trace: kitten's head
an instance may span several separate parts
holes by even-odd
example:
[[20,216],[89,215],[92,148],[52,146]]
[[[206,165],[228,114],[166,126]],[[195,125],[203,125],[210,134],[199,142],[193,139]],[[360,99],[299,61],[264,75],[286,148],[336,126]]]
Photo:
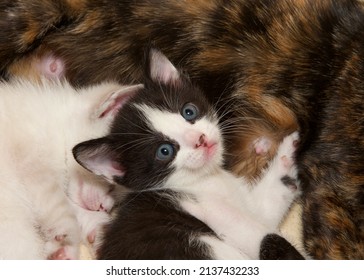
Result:
[[118,113],[108,136],[101,138],[81,143],[74,148],[74,155],[77,161],[87,169],[108,179],[134,189],[141,190],[148,188],[160,187],[164,182],[171,180],[175,182],[176,178],[185,178],[207,174],[222,165],[222,140],[216,115],[213,109],[206,100],[202,92],[192,84],[186,76],[179,72],[165,56],[157,51],[151,50],[146,68],[147,76],[144,86]]

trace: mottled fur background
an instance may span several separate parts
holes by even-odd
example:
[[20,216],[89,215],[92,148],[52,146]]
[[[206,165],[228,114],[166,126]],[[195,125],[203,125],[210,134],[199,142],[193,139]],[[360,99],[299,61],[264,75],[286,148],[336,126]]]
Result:
[[[362,2],[353,0],[264,0],[132,1],[98,1],[94,0],[62,1],[39,0],[31,1],[0,1],[0,55],[2,76],[7,78],[10,74],[32,76],[31,64],[50,51],[65,61],[67,78],[75,85],[85,85],[113,78],[126,83],[139,81],[142,76],[141,60],[147,46],[152,45],[160,49],[178,66],[184,69],[221,111],[223,117],[231,120],[232,128],[225,136],[229,145],[227,167],[239,174],[254,178],[275,152],[277,144],[284,136],[298,128],[301,133],[301,145],[297,156],[304,193],[302,200],[302,215],[304,247],[311,257],[321,259],[364,259],[364,142],[363,104],[364,88],[364,15]],[[274,145],[268,154],[255,156],[251,141],[262,136],[269,137]]]

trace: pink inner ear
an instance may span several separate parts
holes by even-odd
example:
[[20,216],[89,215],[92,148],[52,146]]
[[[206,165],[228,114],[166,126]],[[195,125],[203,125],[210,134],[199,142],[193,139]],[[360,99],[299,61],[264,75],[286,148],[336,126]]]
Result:
[[86,168],[88,169],[97,175],[101,175],[108,179],[111,183],[112,181],[115,176],[120,177],[124,176],[125,172],[121,165],[119,164],[115,161],[111,159],[108,155],[98,154],[97,155],[90,157],[85,163]]
[[160,62],[156,62],[153,69],[152,70],[152,76],[154,79],[159,81],[165,84],[167,84],[171,82],[177,81],[179,77],[179,75],[177,71],[174,67],[173,65],[168,62],[164,63]]
[[150,73],[153,80],[159,82],[166,84],[173,83],[177,82],[179,80],[180,76],[178,71],[170,61],[161,52],[154,50],[152,50],[150,56]]
[[100,170],[100,175],[102,175],[108,179],[112,182],[114,177],[120,177],[124,176],[125,173],[123,169],[115,162],[111,162],[111,164],[109,165],[103,166]]
[[109,101],[109,103],[105,109],[99,116],[99,118],[102,118],[106,116],[115,116],[118,111],[131,97],[131,95],[129,94],[123,94],[125,95],[120,95],[113,99]]
[[113,169],[115,173],[116,174],[120,176],[123,176],[125,174],[125,170],[124,169],[120,164],[115,161],[111,161],[111,166]]

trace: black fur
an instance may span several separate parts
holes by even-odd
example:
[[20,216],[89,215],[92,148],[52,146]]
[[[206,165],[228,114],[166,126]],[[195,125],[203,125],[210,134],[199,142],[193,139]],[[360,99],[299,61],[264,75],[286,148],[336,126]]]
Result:
[[260,259],[263,260],[304,260],[304,258],[287,240],[276,234],[269,234],[262,240],[260,252]]
[[166,260],[173,259],[182,260],[205,259],[211,259],[211,253],[209,247],[201,243],[191,242],[191,235],[195,237],[208,234],[214,235],[214,232],[203,223],[192,216],[177,208],[177,204],[172,200],[179,195],[172,192],[159,191],[161,192],[152,192],[132,193],[125,198],[124,203],[116,210],[117,220],[105,228],[104,237],[102,240],[102,245],[97,253],[98,259],[120,260],[125,259],[133,260],[137,259],[160,260]]

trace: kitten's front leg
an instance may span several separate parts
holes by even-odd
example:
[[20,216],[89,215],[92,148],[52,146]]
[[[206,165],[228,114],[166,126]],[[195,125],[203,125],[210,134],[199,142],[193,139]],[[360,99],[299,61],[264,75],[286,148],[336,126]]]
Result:
[[261,220],[264,224],[273,230],[275,230],[288,210],[292,203],[299,193],[298,187],[299,185],[296,166],[294,162],[294,154],[299,138],[298,133],[296,132],[284,138],[279,147],[276,155],[263,175],[263,176],[251,190],[246,202],[249,207]]
[[62,192],[60,201],[56,202],[52,201],[53,206],[46,215],[44,214],[41,216],[46,217],[41,224],[41,231],[45,241],[45,254],[48,259],[66,260],[69,259],[79,259],[80,231],[80,229],[71,206]]
[[88,174],[81,172],[74,177],[78,178],[69,186],[68,195],[76,214],[79,225],[80,225],[82,238],[83,242],[88,245],[93,245],[97,239],[97,235],[104,225],[110,221],[111,217],[110,212],[115,203],[114,198],[111,193],[112,193],[114,187],[101,178],[98,178],[92,174]]
[[[262,239],[271,231],[253,215],[244,209],[240,204],[230,203],[223,198],[218,196],[211,196],[204,200],[199,202],[188,199],[181,200],[180,204],[184,210],[196,218],[203,222],[216,233],[220,242],[226,243],[227,247],[235,248],[239,253],[243,259],[258,259]],[[216,242],[208,242],[211,247]]]
[[112,218],[110,214],[103,211],[92,211],[84,209],[74,204],[74,206],[77,217],[78,222],[81,229],[81,235],[82,241],[91,251],[94,257],[97,249],[99,245],[101,239],[104,226],[110,222]]
[[97,234],[102,226],[110,220],[110,211],[114,204],[114,200],[110,194],[112,187],[103,180],[97,178],[91,174],[82,172],[75,174],[72,178],[65,195],[61,188],[54,188],[53,192],[60,192],[60,195],[53,195],[52,197],[66,200],[66,202],[53,201],[50,205],[64,204],[68,206],[57,211],[53,210],[58,208],[55,205],[48,216],[44,212],[43,216],[47,217],[43,231],[46,238],[46,253],[49,259],[74,259],[78,258],[81,239],[83,239],[86,244],[95,242]]

